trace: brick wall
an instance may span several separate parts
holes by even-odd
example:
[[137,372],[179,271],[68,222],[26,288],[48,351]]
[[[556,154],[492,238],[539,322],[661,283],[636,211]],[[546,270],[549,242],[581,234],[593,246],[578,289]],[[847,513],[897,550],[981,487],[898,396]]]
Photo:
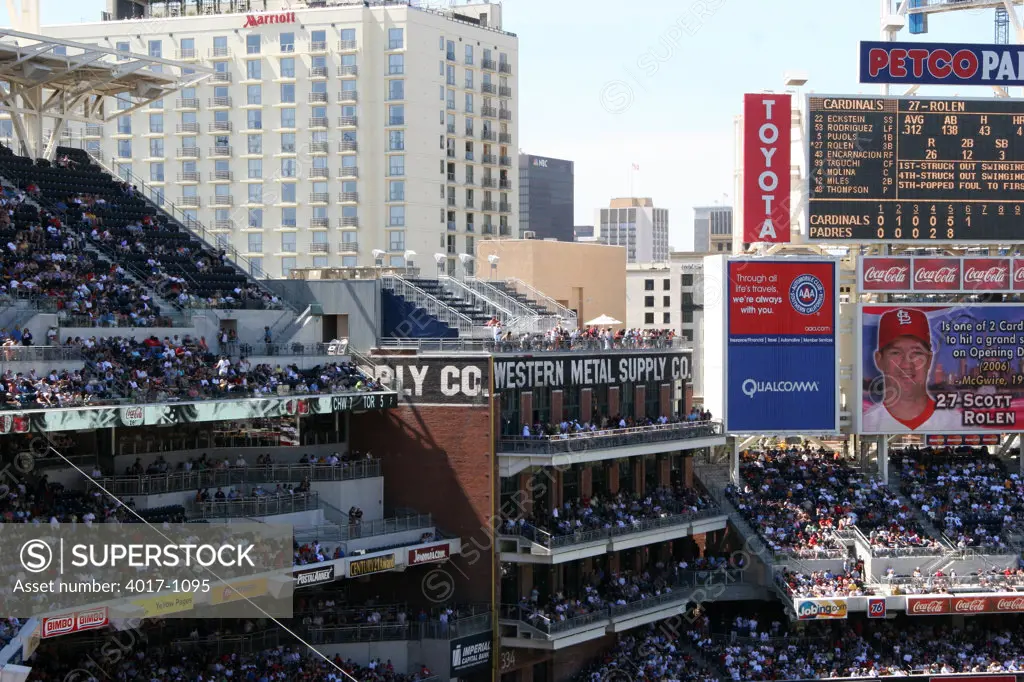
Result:
[[490,601],[492,577],[491,535],[486,531],[492,512],[493,475],[491,467],[489,410],[487,406],[474,407],[418,406],[400,406],[391,411],[353,415],[351,419],[351,443],[354,450],[369,450],[383,461],[385,508],[390,511],[400,507],[411,507],[422,513],[431,513],[438,528],[461,537],[463,542],[463,556],[455,559],[447,571],[455,579],[455,598],[461,601]]

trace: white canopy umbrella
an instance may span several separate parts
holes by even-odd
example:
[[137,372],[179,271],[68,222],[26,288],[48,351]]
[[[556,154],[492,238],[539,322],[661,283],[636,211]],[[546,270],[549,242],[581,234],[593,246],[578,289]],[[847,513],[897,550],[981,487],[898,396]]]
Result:
[[588,326],[613,326],[623,324],[618,320],[603,313],[602,315],[585,323]]

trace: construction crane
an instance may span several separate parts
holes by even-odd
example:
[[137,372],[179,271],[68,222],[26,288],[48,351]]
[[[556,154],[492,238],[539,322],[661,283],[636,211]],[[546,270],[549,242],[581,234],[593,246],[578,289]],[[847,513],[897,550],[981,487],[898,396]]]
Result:
[[1010,18],[1005,6],[1000,6],[995,9],[994,43],[999,44],[1009,44],[1009,34]]

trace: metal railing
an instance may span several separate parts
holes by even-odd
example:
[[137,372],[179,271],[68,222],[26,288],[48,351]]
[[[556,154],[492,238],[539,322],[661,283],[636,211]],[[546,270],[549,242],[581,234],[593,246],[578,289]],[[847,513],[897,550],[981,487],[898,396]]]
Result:
[[705,422],[685,422],[578,433],[538,437],[504,436],[500,439],[499,454],[505,455],[510,454],[552,455],[611,448],[626,447],[672,441],[725,436],[721,421],[712,420]]
[[123,496],[158,494],[243,485],[269,484],[288,482],[300,482],[307,479],[311,481],[344,481],[382,476],[381,460],[366,460],[342,465],[324,465],[288,464],[242,468],[184,472],[174,472],[163,474],[106,477],[98,479],[96,483],[112,493]]
[[399,275],[388,274],[381,277],[382,286],[391,290],[395,294],[425,309],[429,313],[450,327],[458,330],[460,334],[470,334],[473,327],[473,322],[468,316],[455,310],[432,295],[410,283]]
[[486,297],[496,302],[509,311],[510,315],[522,318],[528,317],[537,318],[540,314],[535,310],[498,287],[494,286],[487,281],[472,277],[466,277],[464,282],[467,287],[477,290]]
[[188,510],[190,516],[196,515],[200,518],[223,518],[260,517],[319,509],[319,495],[315,492],[296,494],[280,495],[234,500],[212,500],[192,503]]
[[409,531],[434,529],[434,525],[430,514],[415,514],[411,515],[366,521],[356,524],[321,526],[302,529],[296,529],[294,535],[297,542],[304,544],[317,541],[338,542],[343,542],[355,539],[374,537]]
[[511,287],[517,292],[545,307],[554,314],[565,318],[567,322],[571,322],[570,326],[575,326],[577,317],[576,312],[569,309],[525,282],[517,278],[511,278],[504,280],[505,284]]
[[70,361],[77,361],[82,359],[81,347],[49,346],[7,346],[0,348],[0,358],[7,362]]
[[501,619],[519,621],[537,629],[548,635],[554,635],[576,629],[581,627],[603,623],[607,624],[610,618],[609,614],[605,608],[591,613],[577,616],[560,621],[552,619],[518,605],[502,605],[500,611]]
[[603,528],[564,534],[554,534],[531,525],[517,526],[511,534],[503,528],[500,534],[508,536],[521,536],[550,550],[574,546],[599,541],[611,541],[621,537],[688,524],[696,520],[725,514],[720,508],[715,507],[695,512],[675,512],[662,517],[645,519],[622,527]]
[[462,299],[467,303],[481,305],[484,313],[497,318],[506,323],[516,316],[513,312],[490,299],[479,291],[456,278],[445,275],[438,275],[438,283],[453,295]]

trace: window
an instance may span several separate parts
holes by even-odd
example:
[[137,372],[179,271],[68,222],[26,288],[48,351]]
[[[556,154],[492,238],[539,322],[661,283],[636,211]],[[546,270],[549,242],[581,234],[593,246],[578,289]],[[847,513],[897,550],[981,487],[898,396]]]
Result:
[[328,244],[328,235],[326,231],[314,231],[310,233],[311,235],[311,243],[318,244]]
[[465,72],[465,88],[470,90],[474,89],[474,72],[467,69]]
[[262,64],[260,60],[256,59],[254,60],[247,60],[246,65],[246,74],[247,80],[262,80]]
[[295,84],[291,83],[282,83],[280,87],[280,101],[283,103],[295,103]]
[[473,113],[474,109],[474,104],[473,93],[466,92],[465,95],[465,113]]
[[[247,128],[251,130],[258,130],[262,129],[262,110],[249,110],[247,113]],[[294,111],[292,110],[285,109],[281,111]]]
[[283,183],[281,186],[281,203],[296,203],[297,187],[295,183]]
[[669,291],[671,287],[670,279],[666,278],[667,279],[663,279],[663,290],[665,291]]
[[355,43],[356,39],[356,33],[355,29],[350,28],[346,29],[342,29],[340,32],[340,40],[344,43],[351,45]]
[[390,28],[388,31],[388,39],[389,41],[388,50],[396,50],[403,49],[404,43],[403,28]]
[[262,89],[261,85],[248,85],[246,90],[247,92],[247,104],[252,105],[262,105]]
[[260,208],[250,208],[248,211],[248,228],[263,228],[263,210]]
[[395,205],[393,206],[389,206],[389,226],[405,226],[405,205]]
[[399,104],[397,105],[388,105],[389,113],[389,125],[405,125],[404,109],[404,105]]
[[358,218],[358,207],[348,205],[350,206],[342,206],[342,218]]
[[215,36],[213,39],[213,48],[215,56],[221,56],[227,53],[227,36]]
[[148,45],[148,52],[149,56],[153,57],[162,58],[162,40],[149,40]]
[[296,238],[297,236],[295,232],[283,232],[281,235],[281,251],[285,253],[292,253],[296,252]]
[[296,257],[285,257],[281,259],[281,265],[282,277],[287,278],[292,270],[296,268]]
[[162,113],[153,113],[149,115],[149,133],[158,133],[162,134],[164,131],[164,121]]
[[150,139],[150,157],[157,158],[162,158],[165,154],[164,139],[160,138]]
[[262,154],[262,135],[247,135],[247,153],[252,154]]
[[295,43],[295,34],[292,32],[280,33],[280,51],[283,53],[293,53],[295,49],[294,41]]
[[472,45],[467,44],[465,47],[465,64],[469,65],[473,65],[474,61],[474,51]]
[[328,267],[328,256],[314,256],[312,260],[312,267],[317,268],[324,268]]
[[246,36],[246,47],[247,54],[260,54],[261,50],[261,35],[257,34],[250,34]]
[[663,307],[671,307],[671,297],[669,296],[663,296]]
[[214,98],[221,100],[225,99],[229,97],[229,90],[227,86],[214,86]]
[[128,115],[118,117],[117,127],[118,134],[129,135],[132,133],[131,116]]
[[[126,53],[130,53],[130,43],[125,41],[115,43],[115,48],[117,52]],[[119,57],[119,61],[128,59],[128,57]]]
[[404,80],[400,79],[394,79],[389,81],[388,82],[388,99],[393,100],[404,100]]
[[296,138],[295,133],[281,133],[281,153],[296,153]]
[[654,296],[645,296],[644,302],[644,306],[647,307],[654,307]]
[[687,324],[693,323],[693,311],[685,309],[681,311],[682,315],[682,322]]
[[117,150],[119,158],[131,158],[132,155],[131,150],[131,140],[117,140]]
[[163,182],[165,177],[164,163],[152,163],[150,166],[150,182]]
[[326,30],[312,30],[310,36],[311,45],[313,49],[320,49],[321,44],[326,44]]
[[681,274],[681,286],[686,287],[692,287],[694,283],[694,278],[693,274]]
[[248,179],[262,179],[263,175],[262,168],[262,159],[250,159],[247,161]]
[[392,54],[388,56],[389,67],[388,71],[389,75],[404,75],[404,54]]
[[294,207],[285,207],[281,209],[281,223],[282,227],[296,227],[297,223],[296,217],[297,213],[297,209]]
[[263,233],[247,233],[248,249],[248,253],[263,253]]
[[389,176],[394,177],[405,176],[404,155],[393,155],[389,157]]
[[297,161],[293,158],[285,158],[281,160],[281,173],[282,177],[293,178],[297,176]]
[[280,74],[281,78],[295,78],[295,58],[290,57],[286,58],[282,58],[280,62],[281,73]]
[[264,277],[263,264],[263,257],[254,257],[249,259],[250,271],[250,275],[254,277]]
[[654,324],[654,313],[645,313],[644,319],[644,323],[647,324]]
[[400,130],[389,131],[389,150],[394,151],[402,151],[405,149],[404,144],[404,131]]
[[248,185],[248,202],[254,204],[259,204],[263,202],[263,185],[260,183],[253,183]]
[[296,128],[296,110],[293,108],[283,108],[280,110],[281,120],[281,128],[291,129],[292,128]]
[[449,39],[446,43],[446,58],[453,61],[455,60],[455,42]]
[[401,180],[397,181],[389,181],[389,201],[405,201],[405,194],[404,189],[405,185],[404,181]]
[[663,324],[667,324],[665,325],[671,324],[671,313],[667,312],[663,313]]
[[644,285],[645,291],[653,291],[654,289],[654,280],[652,279],[645,279],[645,281]]
[[405,235],[404,231],[391,231],[389,234],[389,251],[405,251]]

